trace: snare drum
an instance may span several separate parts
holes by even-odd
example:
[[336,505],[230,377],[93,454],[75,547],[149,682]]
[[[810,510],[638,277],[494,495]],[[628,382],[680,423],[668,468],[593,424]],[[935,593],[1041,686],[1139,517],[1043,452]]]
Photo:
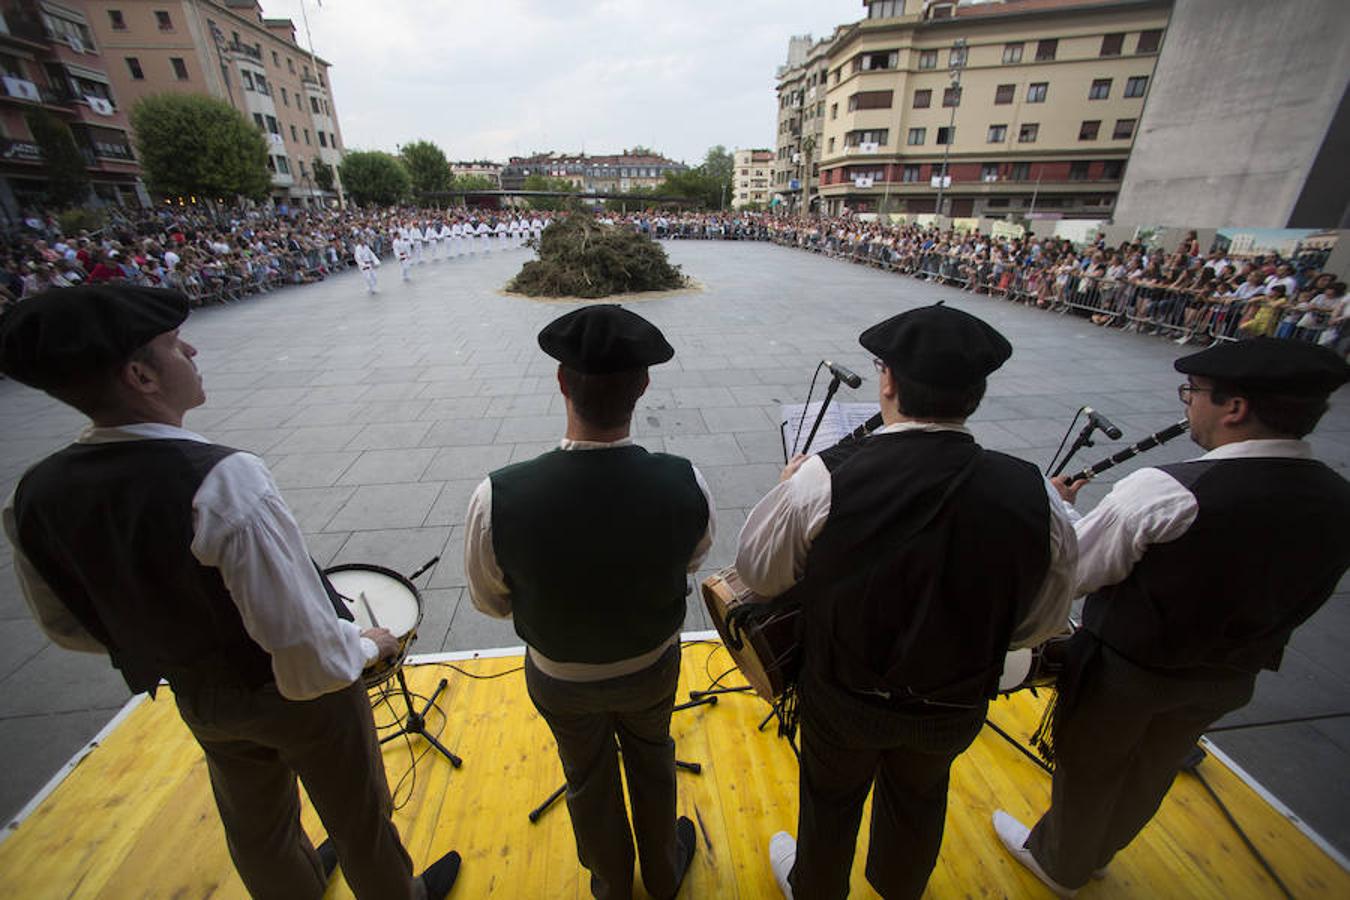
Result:
[[742,583],[734,567],[729,567],[706,579],[702,585],[702,593],[711,619],[728,651],[747,681],[758,695],[771,703],[784,694],[790,684],[795,681],[800,665],[800,650],[796,635],[800,605],[769,606]]
[[422,619],[422,603],[419,591],[412,582],[399,573],[380,566],[360,564],[343,564],[327,569],[324,573],[352,613],[356,624],[362,630],[377,627],[387,628],[398,640],[398,651],[393,657],[378,659],[363,671],[362,679],[367,688],[377,687],[392,677],[403,663]]
[[1037,647],[1012,650],[1007,653],[998,689],[1001,694],[1020,690],[1054,686],[1060,673],[1064,669],[1067,643],[1073,636],[1077,629],[1071,622],[1066,632],[1048,639]]

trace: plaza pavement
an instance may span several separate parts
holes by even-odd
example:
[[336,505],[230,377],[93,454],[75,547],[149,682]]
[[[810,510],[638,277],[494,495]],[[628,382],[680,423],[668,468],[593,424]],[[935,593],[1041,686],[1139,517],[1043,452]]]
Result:
[[[380,269],[380,292],[368,297],[356,272],[193,313],[183,332],[199,350],[209,402],[188,415],[186,425],[216,441],[261,454],[271,467],[320,564],[366,561],[409,572],[439,553],[440,563],[422,579],[425,616],[414,653],[519,645],[510,625],[478,615],[465,594],[461,546],[465,507],[472,488],[489,470],[553,447],[565,424],[554,366],[534,342],[539,327],[574,305],[536,302],[498,292],[529,253],[517,250],[421,265],[404,285],[392,263]],[[661,328],[678,352],[672,363],[656,368],[634,419],[635,437],[648,448],[688,456],[705,472],[717,505],[718,533],[706,570],[732,563],[737,533],[749,508],[775,483],[782,461],[778,432],[781,403],[801,401],[817,361],[828,356],[864,375],[864,386],[841,400],[875,401],[874,369],[856,339],[862,328],[901,310],[940,299],[985,317],[1012,340],[1016,355],[993,379],[972,427],[982,444],[1046,464],[1078,406],[1087,403],[1114,419],[1130,443],[1181,418],[1171,361],[1183,351],[1165,340],[1098,329],[1074,316],[1059,316],[768,244],[670,241],[667,251],[703,289],[632,305]],[[103,658],[67,652],[49,644],[27,615],[6,544],[0,554],[0,747],[4,747],[0,816],[10,817],[123,705],[129,692]],[[1341,718],[1224,733],[1217,742],[1340,849],[1350,851],[1350,720]],[[1256,701],[1228,721],[1248,723],[1345,712],[1350,703],[1350,600],[1343,588],[1295,637],[1280,673],[1261,675]],[[0,485],[7,496],[26,467],[76,436],[82,419],[45,396],[9,381],[0,381]],[[1350,397],[1343,391],[1312,441],[1319,456],[1343,472],[1350,461]],[[1198,452],[1184,437],[1143,457],[1152,464],[1181,460]],[[1078,506],[1088,510],[1133,463],[1111,471],[1083,491]],[[686,629],[710,627],[696,595],[690,597]],[[1085,466],[1121,446],[1102,443],[1075,458]]]

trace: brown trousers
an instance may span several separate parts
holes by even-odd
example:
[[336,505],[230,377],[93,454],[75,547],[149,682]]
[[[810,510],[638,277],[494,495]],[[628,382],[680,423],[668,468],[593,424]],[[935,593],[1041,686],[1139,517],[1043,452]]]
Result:
[[301,827],[298,776],[335,845],[345,879],[360,900],[419,900],[422,883],[413,879],[411,861],[390,818],[391,800],[367,693],[359,682],[309,701],[287,701],[272,684],[256,691],[225,687],[199,687],[175,694],[180,714],[205,752],[212,785],[233,862],[250,895],[258,900],[301,900],[321,897],[326,886],[318,854]]

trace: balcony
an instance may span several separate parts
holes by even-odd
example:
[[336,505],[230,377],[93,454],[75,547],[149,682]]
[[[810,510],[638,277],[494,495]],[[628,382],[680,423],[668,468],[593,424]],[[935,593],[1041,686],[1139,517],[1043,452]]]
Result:
[[262,63],[262,54],[259,49],[238,41],[231,41],[227,46],[230,51],[243,55],[259,63]]
[[32,47],[46,48],[51,39],[40,21],[32,19],[27,19],[16,16],[11,11],[0,17],[0,38]]
[[40,85],[25,79],[6,76],[1,79],[3,85],[3,92],[0,96],[9,99],[28,103],[68,108],[73,105],[74,99],[67,90],[46,85]]
[[41,164],[44,160],[39,146],[35,142],[9,139],[0,139],[0,161],[7,161],[28,162]]

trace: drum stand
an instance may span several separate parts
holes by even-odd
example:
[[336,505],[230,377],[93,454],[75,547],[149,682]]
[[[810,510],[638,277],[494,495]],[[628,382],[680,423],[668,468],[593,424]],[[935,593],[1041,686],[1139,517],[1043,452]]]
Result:
[[[537,823],[539,819],[566,791],[567,786],[565,782],[555,790],[540,804],[528,813],[529,820],[532,824]],[[692,699],[688,702],[673,706],[672,713],[703,705],[715,705],[718,700],[715,696]],[[700,763],[686,762],[676,758],[675,763],[676,769],[690,772],[694,774],[701,774],[702,768]]]
[[460,768],[463,761],[439,742],[437,738],[425,729],[426,714],[434,707],[439,696],[447,686],[448,680],[443,677],[420,711],[416,710],[400,664],[396,672],[396,676],[406,709],[406,717],[400,722],[397,730],[381,738],[379,743],[384,744],[404,735],[419,736],[450,761],[453,767]]

